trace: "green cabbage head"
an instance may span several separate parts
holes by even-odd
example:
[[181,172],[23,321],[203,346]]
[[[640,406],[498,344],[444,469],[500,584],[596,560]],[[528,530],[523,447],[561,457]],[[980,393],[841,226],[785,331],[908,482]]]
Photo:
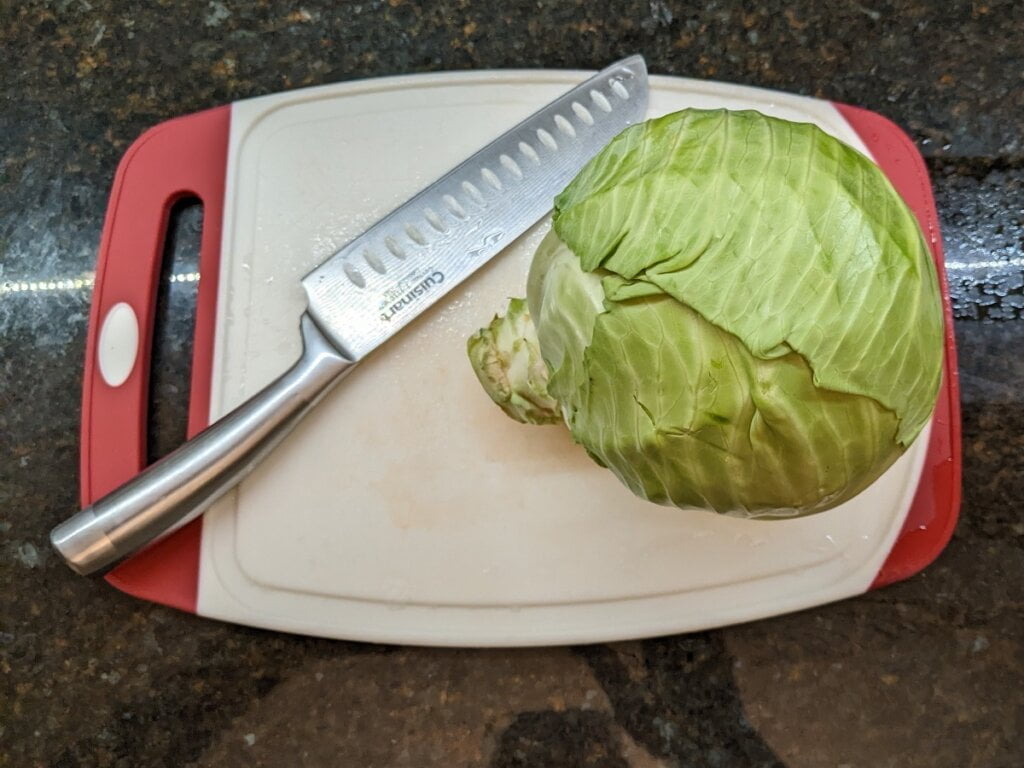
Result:
[[469,351],[476,373],[494,399],[517,420],[538,423],[565,422],[576,442],[640,497],[659,503],[751,516],[789,516],[823,511],[851,498],[875,481],[912,443],[930,418],[940,381],[943,352],[943,314],[935,268],[916,220],[883,173],[870,160],[811,125],[774,119],[753,111],[686,110],[628,128],[601,151],[555,200],[552,230],[536,251],[527,280],[527,300],[469,340]]

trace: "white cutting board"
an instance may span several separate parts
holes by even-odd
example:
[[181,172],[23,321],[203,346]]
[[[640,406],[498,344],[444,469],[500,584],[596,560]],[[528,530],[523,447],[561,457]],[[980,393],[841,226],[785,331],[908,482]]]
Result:
[[[863,593],[877,575],[910,507],[927,446],[928,430],[882,478],[852,501],[823,514],[791,521],[748,521],[653,505],[635,498],[608,472],[593,464],[562,427],[532,427],[511,422],[483,393],[465,357],[465,339],[524,289],[529,259],[550,222],[542,222],[400,335],[358,367],[240,487],[207,513],[203,528],[197,613],[282,630],[360,640],[447,645],[520,645],[601,641],[707,628],[791,611]],[[298,321],[305,304],[299,278],[363,229],[496,136],[589,75],[583,72],[528,71],[411,76],[341,84],[235,103],[232,111],[210,419],[216,419],[282,373],[299,355]],[[649,117],[688,107],[754,108],[777,117],[813,123],[868,155],[862,142],[830,103],[763,90],[665,77],[650,78]]]

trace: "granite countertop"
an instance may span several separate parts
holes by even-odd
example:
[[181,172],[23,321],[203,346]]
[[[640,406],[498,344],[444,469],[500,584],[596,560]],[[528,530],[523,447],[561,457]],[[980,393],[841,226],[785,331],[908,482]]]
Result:
[[[789,3],[771,0],[755,11],[731,3],[490,1],[306,3],[116,3],[109,0],[37,0],[0,5],[0,96],[0,766],[580,766],[1007,767],[1024,765],[1024,518],[1019,511],[1024,479],[1024,317],[1024,7],[1010,1]],[[142,130],[166,118],[255,95],[354,78],[426,71],[511,67],[594,68],[634,51],[646,54],[651,71],[759,85],[861,105],[887,115],[906,129],[928,161],[940,214],[956,320],[963,413],[963,513],[953,539],[935,563],[908,581],[838,604],[719,631],[590,647],[475,651],[384,647],[291,636],[213,622],[128,598],[102,582],[74,576],[48,549],[47,531],[77,506],[79,405],[90,279],[112,175],[122,152]],[[181,438],[187,374],[188,307],[195,285],[165,281],[151,454],[163,453]],[[194,236],[197,224],[185,211],[181,238]]]

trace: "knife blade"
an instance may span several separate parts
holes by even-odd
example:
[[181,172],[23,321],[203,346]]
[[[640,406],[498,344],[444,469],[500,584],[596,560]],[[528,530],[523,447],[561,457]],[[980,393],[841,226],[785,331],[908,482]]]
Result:
[[97,573],[194,519],[247,475],[352,368],[502,250],[549,211],[553,198],[603,146],[627,126],[644,118],[647,102],[647,74],[643,56],[632,56],[607,67],[500,136],[337,251],[302,279],[308,303],[300,323],[304,351],[297,362],[277,380],[140,474],[53,529],[50,542],[68,565],[81,574]]

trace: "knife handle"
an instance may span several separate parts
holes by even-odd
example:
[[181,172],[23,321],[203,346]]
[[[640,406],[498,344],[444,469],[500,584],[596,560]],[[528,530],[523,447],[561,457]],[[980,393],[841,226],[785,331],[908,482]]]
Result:
[[73,570],[88,575],[104,569],[194,519],[247,475],[323,396],[355,365],[328,342],[308,315],[302,315],[303,354],[293,367],[264,389],[125,484],[54,528],[50,535],[52,545]]

